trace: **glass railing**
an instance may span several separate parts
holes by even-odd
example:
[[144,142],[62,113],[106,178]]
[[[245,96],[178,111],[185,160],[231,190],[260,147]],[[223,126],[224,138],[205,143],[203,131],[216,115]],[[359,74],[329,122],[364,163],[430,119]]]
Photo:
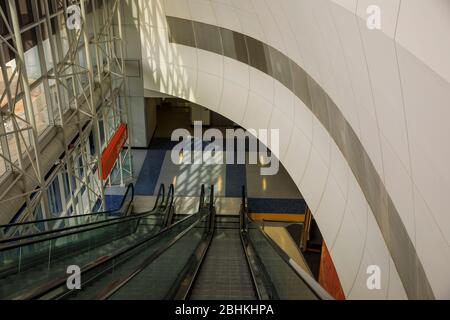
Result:
[[[67,267],[72,264],[83,268],[94,262],[108,257],[129,246],[133,245],[141,239],[155,234],[160,231],[162,218],[154,214],[160,212],[159,205],[162,200],[157,200],[154,211],[144,214],[113,219],[74,230],[66,231],[65,233],[55,232],[39,239],[15,244],[0,248],[0,299],[19,297],[28,289],[33,288],[39,292],[39,288],[47,286],[48,282],[67,277]],[[160,214],[164,214],[170,209],[166,208]]]
[[[159,250],[153,251],[153,254],[136,269],[136,275],[129,280],[125,281],[118,289],[96,297],[102,299],[106,298],[114,300],[159,300],[172,298],[180,284],[180,275],[183,275],[185,269],[189,264],[196,249],[200,244],[210,229],[210,222],[213,216],[213,211],[210,206],[206,206],[205,210],[200,211],[200,215],[196,222],[186,229],[181,233],[173,233],[171,237],[165,239],[160,242]],[[122,278],[127,279],[126,273]],[[149,291],[149,284],[151,284],[151,288]]]
[[[81,290],[72,293],[64,298],[77,299],[102,299],[107,298],[114,294],[120,297],[128,295],[137,290],[151,292],[160,290],[160,284],[166,282],[168,273],[172,274],[171,271],[178,268],[173,267],[180,265],[179,261],[183,260],[184,255],[189,254],[189,244],[182,249],[179,247],[180,241],[176,241],[170,248],[180,248],[175,256],[172,255],[173,262],[165,260],[167,263],[163,266],[157,263],[152,262],[150,268],[144,267],[157,256],[155,262],[166,257],[165,250],[166,246],[172,242],[180,235],[189,230],[182,238],[187,239],[194,233],[199,232],[199,228],[195,228],[199,218],[195,216],[190,216],[175,224],[155,239],[146,242],[110,260],[95,271],[96,275],[100,274],[100,281],[96,282],[94,279],[83,285]],[[140,278],[139,273],[143,270],[147,270],[151,269],[152,278],[152,282],[146,282],[138,284],[140,288],[133,288],[136,283],[135,279]],[[109,283],[115,283],[113,290],[110,290]],[[135,274],[138,274],[138,276],[129,281],[127,280]],[[195,240],[194,236],[188,240]],[[176,278],[175,275],[172,280]]]
[[121,201],[119,208],[112,210],[81,215],[68,216],[48,219],[44,220],[38,220],[14,224],[0,225],[0,246],[4,245],[6,242],[18,240],[28,236],[44,234],[49,231],[84,225],[113,218],[115,218],[128,215],[131,209],[134,198],[134,188],[133,184],[129,184]]
[[[115,299],[159,299],[164,298],[199,243],[210,222],[210,210],[204,206],[197,214],[189,216],[166,228],[155,237],[140,243],[92,268],[83,271],[83,281],[81,290],[60,293],[59,298],[70,299],[104,299],[108,298]],[[204,192],[202,191],[200,199],[200,206],[202,206]]]
[[282,300],[315,300],[319,298],[316,295],[303,280],[284,259],[281,258],[279,254],[268,241],[261,231],[259,225],[255,225],[251,223],[248,229],[248,237],[265,269],[272,284],[276,291],[278,298]]
[[[13,298],[16,294],[21,293],[25,288],[35,287],[47,282],[48,280],[66,275],[66,270],[69,265],[74,264],[80,266],[100,258],[113,251],[116,247],[123,246],[121,242],[114,241],[119,239],[135,232],[139,219],[129,219],[126,221],[116,222],[108,225],[85,230],[35,242],[25,245],[20,245],[0,251],[0,298]],[[108,244],[108,250],[101,250],[105,244]]]
[[[145,267],[134,277],[121,288],[107,298],[112,299],[120,299],[118,300],[131,299],[160,300],[166,298],[177,281],[178,277],[188,263],[192,255],[195,250],[202,240],[207,228],[207,217],[205,214],[202,219],[185,233],[175,242],[154,259],[151,264]],[[159,246],[164,249],[171,238],[167,237],[166,239],[161,239]],[[148,290],[148,284],[152,284],[151,290]],[[174,233],[170,236],[173,238],[176,233]]]
[[251,255],[257,270],[252,274],[259,274],[259,279],[254,279],[255,284],[261,284],[265,287],[259,291],[266,293],[265,298],[287,300],[307,300],[330,299],[328,293],[305,271],[280,248],[264,231],[261,225],[253,221],[248,217],[246,196],[244,188],[241,210],[241,233],[247,255]]

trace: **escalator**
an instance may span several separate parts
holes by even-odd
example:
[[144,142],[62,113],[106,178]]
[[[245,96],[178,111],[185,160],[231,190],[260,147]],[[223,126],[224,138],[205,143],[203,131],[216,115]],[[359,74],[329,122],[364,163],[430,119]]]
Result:
[[[167,288],[182,270],[185,264],[175,264],[171,261],[188,260],[198,244],[202,239],[204,232],[210,224],[210,213],[212,206],[212,195],[208,204],[205,200],[205,190],[202,185],[200,193],[198,212],[192,215],[188,215],[171,225],[174,215],[172,210],[172,218],[167,218],[168,226],[160,232],[157,236],[144,239],[138,243],[102,261],[92,268],[88,268],[82,272],[81,290],[68,291],[63,284],[54,288],[39,298],[46,299],[97,299],[116,298],[121,299],[121,295],[125,295],[130,298],[136,297],[138,299],[147,292],[152,293],[154,298],[164,293]],[[130,286],[130,281],[136,284]],[[148,290],[150,285],[153,290]]]
[[330,297],[315,281],[308,273],[303,270],[278,247],[265,233],[261,226],[248,218],[245,189],[243,193],[240,216],[217,217],[215,213],[213,186],[210,191],[209,200],[205,201],[203,186],[202,189],[198,213],[185,218],[167,228],[157,236],[141,243],[106,261],[98,268],[83,274],[82,290],[66,291],[58,295],[47,295],[42,298],[77,299],[140,299],[218,299],[222,300],[231,299],[263,299],[329,299]]
[[257,298],[250,271],[247,264],[245,253],[240,240],[240,225],[239,216],[233,217],[222,217],[216,216],[216,222],[215,231],[208,250],[195,281],[189,293],[189,300],[256,300]]
[[271,300],[275,299],[292,300],[305,300],[330,299],[329,295],[323,290],[307,272],[303,270],[279,248],[277,244],[266,234],[261,226],[249,218],[245,189],[243,188],[242,204],[239,216],[215,216],[215,226],[212,238],[204,237],[209,244],[203,254],[196,253],[198,257],[203,255],[203,259],[190,262],[198,268],[192,267],[192,274],[186,274],[184,280],[173,285],[179,286],[172,298],[177,299],[202,300]]
[[173,216],[174,186],[170,187],[166,198],[164,186],[162,185],[159,191],[154,208],[148,212],[136,215],[124,215],[78,225],[77,224],[64,228],[59,228],[43,233],[21,236],[19,240],[10,241],[0,248],[0,299],[29,299],[43,294],[55,286],[66,282],[67,276],[66,270],[69,265],[79,266],[83,270],[93,268],[99,263],[109,257],[126,250],[144,239],[156,236],[162,229],[166,228],[169,218]]

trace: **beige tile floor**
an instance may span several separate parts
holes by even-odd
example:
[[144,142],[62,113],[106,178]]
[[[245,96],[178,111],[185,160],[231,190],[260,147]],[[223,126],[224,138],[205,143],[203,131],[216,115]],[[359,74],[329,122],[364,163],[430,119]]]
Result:
[[164,184],[167,186],[174,184],[176,192],[175,193],[177,197],[198,197],[200,193],[200,187],[203,183],[208,191],[210,184],[215,186],[215,196],[225,196],[226,169],[226,165],[209,165],[203,164],[179,165],[172,162],[171,157],[171,153],[169,150],[165,156],[164,162],[162,166],[159,178],[156,185],[158,186]]

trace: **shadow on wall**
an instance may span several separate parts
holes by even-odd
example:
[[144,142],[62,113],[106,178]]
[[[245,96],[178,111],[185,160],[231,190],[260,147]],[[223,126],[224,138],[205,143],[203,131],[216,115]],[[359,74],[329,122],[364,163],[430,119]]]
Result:
[[[186,70],[183,74],[180,69],[175,69],[173,65],[161,64],[159,62],[167,60],[173,62],[177,59],[176,63],[180,65],[185,64],[181,60],[181,56],[177,51],[174,46],[171,46],[167,40],[167,33],[165,29],[156,29],[155,26],[148,24],[140,24],[142,34],[148,35],[145,37],[141,37],[141,42],[146,49],[149,55],[141,57],[143,61],[150,61],[150,69],[155,71],[149,80],[153,83],[155,88],[159,88],[159,92],[171,92],[174,96],[188,100],[193,102],[197,101],[192,87],[186,84],[193,82],[192,76],[188,75]],[[165,13],[157,1],[143,1],[133,0],[140,3],[140,7],[136,4],[137,7],[142,8],[138,11],[145,16],[139,19],[141,21],[156,21],[160,24],[166,25],[166,17]],[[159,74],[165,75],[160,78]],[[146,79],[144,77],[144,84]]]

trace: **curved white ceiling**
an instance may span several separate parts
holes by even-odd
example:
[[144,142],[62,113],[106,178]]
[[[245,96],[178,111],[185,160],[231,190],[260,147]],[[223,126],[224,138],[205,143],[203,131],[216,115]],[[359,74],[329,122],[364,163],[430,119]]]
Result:
[[[447,271],[450,264],[450,202],[444,200],[450,189],[450,144],[446,141],[450,135],[450,108],[449,61],[438,57],[449,57],[450,4],[444,0],[429,0],[425,9],[421,0],[332,0],[159,0],[147,1],[139,0],[145,89],[159,91],[193,101],[222,114],[247,128],[281,128],[282,144],[280,158],[302,192],[315,215],[328,246],[347,298],[404,298],[406,292],[410,298],[450,297],[450,276]],[[288,89],[268,75],[233,59],[192,47],[169,43],[166,16],[172,16],[219,26],[252,37],[279,50],[306,71],[331,98],[355,133],[389,196],[386,214],[380,216],[369,198],[380,193],[369,183],[362,185],[357,181],[371,181],[371,176],[355,177],[356,170],[350,166],[353,162],[345,158],[332,136],[307,106]],[[382,9],[382,31],[370,31],[365,27],[366,7],[374,3]],[[382,289],[373,291],[366,289],[367,265],[378,264],[382,271]],[[400,220],[390,220],[389,210],[395,211]],[[404,250],[403,243],[412,243],[412,249]],[[400,229],[406,230],[405,234],[394,232]],[[433,294],[426,288],[431,285]]]

